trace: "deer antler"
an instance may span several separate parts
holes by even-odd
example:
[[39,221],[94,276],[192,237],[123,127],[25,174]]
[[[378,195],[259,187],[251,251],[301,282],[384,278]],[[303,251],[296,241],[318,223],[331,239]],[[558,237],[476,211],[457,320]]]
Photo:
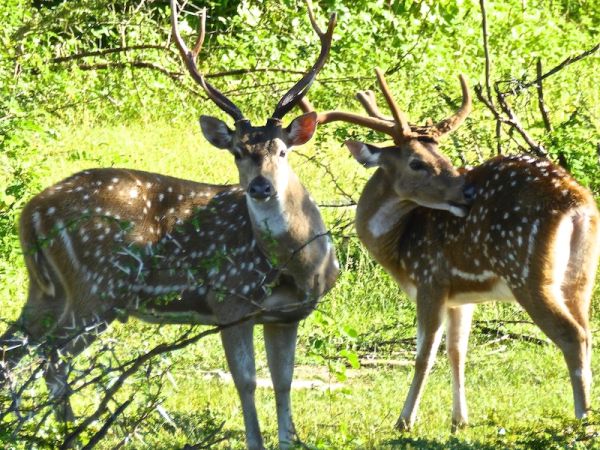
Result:
[[311,24],[314,30],[319,37],[321,42],[321,50],[318,59],[312,67],[280,100],[271,118],[280,119],[295,106],[300,102],[309,89],[317,75],[324,65],[330,52],[334,27],[336,24],[336,13],[331,14],[326,32],[322,32],[315,19],[311,0],[306,0],[307,8]]
[[383,120],[391,121],[392,119],[384,116],[380,111],[378,107],[376,102],[375,93],[369,89],[365,91],[360,91],[354,96],[358,100],[369,115],[369,116],[377,118]]
[[376,74],[381,89],[394,118],[396,131],[398,135],[393,137],[401,141],[413,137],[413,134],[406,115],[400,110],[392,96],[382,71],[378,68],[375,68]]
[[[463,96],[462,105],[454,115],[434,125],[420,126],[411,126],[405,114],[400,111],[392,97],[382,72],[376,68],[377,77],[381,88],[394,116],[393,120],[382,115],[378,108],[373,91],[359,91],[356,97],[369,115],[369,117],[362,116],[354,113],[339,111],[331,111],[318,113],[317,119],[320,124],[324,124],[336,121],[342,121],[362,126],[387,134],[393,138],[396,144],[409,139],[420,136],[427,136],[436,140],[456,129],[465,119],[472,109],[471,98],[465,76],[461,74],[460,78]],[[305,112],[314,111],[313,107],[307,99],[302,99],[299,104],[300,108]]]
[[462,91],[462,104],[458,111],[452,116],[439,122],[433,126],[435,137],[440,137],[453,131],[459,127],[464,121],[472,109],[472,99],[468,87],[468,83],[465,75],[461,74],[459,75]]
[[229,115],[236,121],[243,120],[244,116],[236,105],[217,89],[205,80],[204,76],[198,69],[196,63],[196,59],[202,47],[204,41],[205,33],[206,9],[202,9],[200,16],[199,31],[198,37],[192,51],[190,51],[182,40],[178,27],[178,7],[177,0],[170,0],[172,33],[176,45],[189,72],[192,77],[205,91],[210,99],[220,108]]

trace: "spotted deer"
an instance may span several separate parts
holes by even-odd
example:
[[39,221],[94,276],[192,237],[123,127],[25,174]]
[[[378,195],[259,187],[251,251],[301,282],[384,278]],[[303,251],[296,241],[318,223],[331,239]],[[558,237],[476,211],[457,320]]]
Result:
[[[92,333],[70,338],[74,330],[104,328],[115,319],[133,316],[148,322],[222,325],[221,338],[229,366],[241,400],[248,448],[263,449],[254,398],[256,384],[253,339],[253,325],[263,324],[266,353],[276,396],[279,446],[289,447],[295,439],[290,400],[298,322],[315,310],[318,300],[332,288],[339,270],[332,242],[316,205],[287,162],[287,152],[311,139],[317,125],[315,112],[301,115],[284,128],[281,119],[300,101],[324,64],[330,50],[336,14],[332,14],[325,33],[318,27],[308,1],[309,18],[322,44],[316,63],[283,97],[264,126],[254,126],[226,96],[207,82],[195,63],[204,39],[205,13],[201,16],[199,37],[192,51],[187,48],[178,31],[178,4],[171,0],[172,36],[192,78],[201,85],[208,97],[235,121],[233,130],[216,117],[201,116],[200,124],[205,137],[213,145],[233,154],[239,175],[238,185],[212,185],[134,170],[109,168],[85,170],[53,185],[31,199],[24,208],[20,222],[20,239],[30,280],[28,298],[17,323],[0,338],[4,344],[14,342],[16,333],[23,332],[31,342],[41,342],[45,339],[60,347],[60,354],[74,356],[84,350],[95,339]],[[54,352],[44,376],[53,397],[62,401],[58,413],[63,420],[75,419],[68,400],[67,364]],[[3,368],[11,370],[27,350],[24,346],[5,350]]]
[[[590,192],[579,184],[563,169],[546,160],[524,155],[495,157],[474,168],[457,170],[438,149],[440,139],[457,128],[471,111],[471,99],[465,78],[460,76],[463,97],[460,109],[451,117],[433,125],[423,127],[411,125],[392,97],[382,73],[377,71],[378,81],[393,115],[392,120],[380,114],[373,92],[360,92],[356,95],[370,117],[339,111],[324,112],[318,115],[319,124],[340,120],[364,126],[391,136],[395,144],[381,147],[349,140],[345,143],[356,160],[364,166],[378,168],[366,184],[358,202],[355,223],[358,236],[370,253],[417,304],[417,351],[414,377],[396,427],[409,430],[414,424],[424,384],[435,359],[445,319],[447,348],[453,379],[452,429],[468,424],[464,383],[464,368],[474,304],[489,300],[517,301],[541,329],[562,351],[570,374],[576,416],[584,419],[590,408],[591,366],[591,335],[589,325],[589,308],[599,252],[598,210]],[[304,98],[303,110],[312,110],[310,103]]]

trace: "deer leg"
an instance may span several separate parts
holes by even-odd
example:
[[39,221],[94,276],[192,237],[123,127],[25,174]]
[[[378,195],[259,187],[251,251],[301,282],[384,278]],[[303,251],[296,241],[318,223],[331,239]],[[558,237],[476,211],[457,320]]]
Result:
[[[589,324],[589,297],[586,298],[580,286],[568,284],[563,286],[563,293],[565,297],[565,303],[574,320],[576,321],[584,335],[584,352],[581,372],[584,385],[582,389],[584,393],[584,399],[590,397],[592,378],[591,364],[592,352],[592,335]],[[577,408],[577,398],[575,398],[576,417],[584,417],[580,414],[586,415],[581,409],[582,408],[586,410],[590,408],[589,400],[582,400],[583,407]],[[572,383],[574,383],[573,374],[571,374]],[[576,390],[574,385],[574,396]],[[576,366],[575,371],[579,370]]]
[[[44,377],[53,406],[56,419],[61,422],[73,422],[75,419],[74,413],[70,403],[70,388],[68,382],[68,377],[70,366],[70,361],[71,355],[59,355],[57,351],[53,351],[50,356],[48,364],[44,374]],[[62,358],[69,358],[68,361],[62,360]]]
[[253,341],[253,323],[249,322],[233,327],[227,328],[221,331],[221,337],[229,367],[242,404],[247,446],[253,450],[260,450],[264,448],[258,421],[255,400],[256,380],[255,361]]
[[588,333],[577,321],[565,305],[564,301],[554,288],[543,287],[537,287],[524,294],[520,292],[515,292],[516,299],[522,304],[533,320],[540,328],[559,348],[562,352],[569,371],[573,391],[575,412],[576,418],[585,418],[590,407],[590,393],[591,375],[588,365]]
[[49,393],[54,405],[55,414],[58,420],[64,422],[73,422],[75,418],[69,399],[71,393],[68,378],[72,359],[88,347],[96,338],[98,334],[106,329],[113,316],[108,314],[103,314],[103,318],[92,315],[81,317],[81,313],[72,312],[64,315],[65,318],[53,333],[51,338],[53,347],[50,351],[48,363],[44,376]]
[[10,326],[0,338],[0,345],[2,349],[2,361],[0,365],[0,384],[6,379],[8,374],[28,352],[28,341],[39,342],[46,334],[57,326],[58,319],[64,310],[65,301],[60,297],[46,295],[34,281],[30,281],[29,287],[28,298],[19,318],[16,322]]
[[598,224],[588,216],[578,213],[571,218],[573,229],[570,240],[570,246],[569,259],[561,285],[562,293],[567,307],[574,318],[586,332],[586,367],[591,377],[592,335],[589,324],[589,310],[598,262],[598,242],[594,237],[598,236]]
[[471,304],[448,308],[447,311],[448,316],[446,337],[447,345],[447,352],[452,372],[453,390],[452,431],[454,432],[468,424],[468,412],[466,400],[464,381],[464,370],[472,318],[475,306]]
[[423,388],[427,377],[435,360],[436,353],[440,343],[445,309],[443,305],[444,298],[430,290],[419,288],[417,295],[417,351],[414,376],[400,416],[395,427],[400,430],[410,430],[414,424]]
[[296,438],[295,428],[292,419],[290,393],[293,375],[298,323],[284,325],[270,324],[264,324],[264,337],[268,363],[275,392],[277,412],[279,445],[282,449],[291,448]]

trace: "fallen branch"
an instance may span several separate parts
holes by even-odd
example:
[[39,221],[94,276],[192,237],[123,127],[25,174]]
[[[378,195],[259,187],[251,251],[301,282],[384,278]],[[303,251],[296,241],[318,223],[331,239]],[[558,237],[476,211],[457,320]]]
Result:
[[473,324],[477,327],[480,333],[490,335],[494,335],[502,338],[503,339],[511,339],[518,340],[531,343],[542,346],[548,345],[550,343],[547,341],[533,336],[503,331],[498,328],[494,328],[486,326],[480,323]]

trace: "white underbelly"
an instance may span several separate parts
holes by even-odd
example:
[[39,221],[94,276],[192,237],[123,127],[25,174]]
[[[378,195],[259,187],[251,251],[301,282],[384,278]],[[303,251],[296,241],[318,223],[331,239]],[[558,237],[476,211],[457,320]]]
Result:
[[[447,306],[456,306],[473,303],[482,303],[495,301],[508,302],[515,302],[516,300],[508,284],[502,279],[498,279],[498,280],[489,291],[480,291],[462,292],[447,299]],[[416,301],[418,289],[416,285],[409,281],[404,281],[399,284],[411,301]]]

